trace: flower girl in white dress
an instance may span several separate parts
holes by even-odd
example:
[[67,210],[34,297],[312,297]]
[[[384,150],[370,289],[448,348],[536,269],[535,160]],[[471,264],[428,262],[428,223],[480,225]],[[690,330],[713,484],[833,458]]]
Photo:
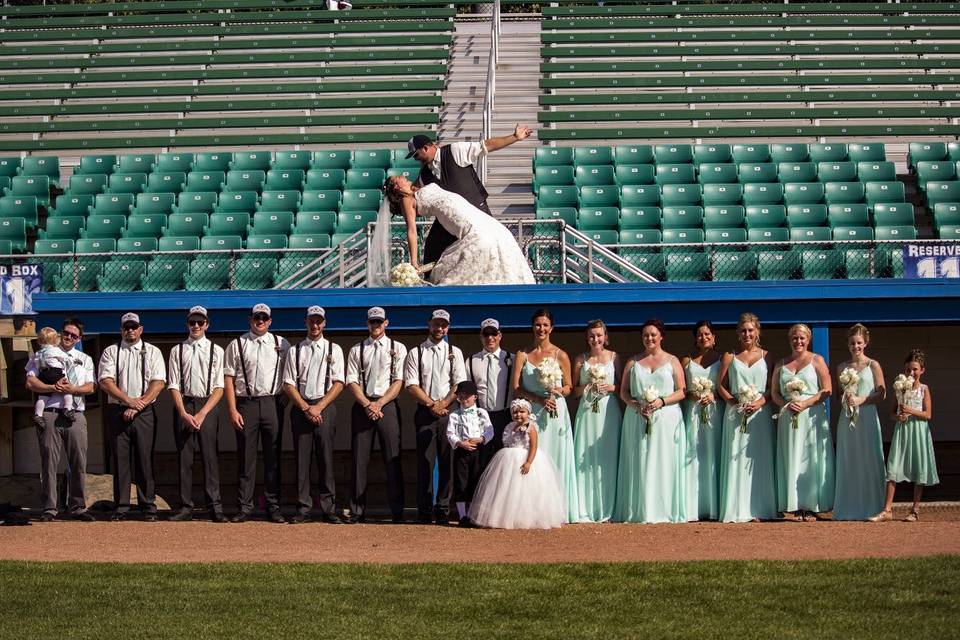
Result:
[[475,525],[488,528],[519,529],[546,529],[560,527],[566,520],[567,508],[565,496],[555,464],[546,452],[538,452],[536,422],[532,419],[530,402],[518,398],[511,403],[512,421],[504,428],[503,447],[492,459],[480,480],[470,507],[469,517]]

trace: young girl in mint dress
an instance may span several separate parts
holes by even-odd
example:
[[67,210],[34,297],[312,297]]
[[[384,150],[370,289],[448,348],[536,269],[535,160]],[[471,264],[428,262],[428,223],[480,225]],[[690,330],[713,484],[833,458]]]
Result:
[[[687,453],[685,461],[686,485],[686,514],[689,521],[702,519],[717,520],[719,516],[719,467],[722,427],[725,403],[718,401],[717,388],[721,357],[716,348],[716,337],[710,322],[705,320],[697,323],[694,330],[697,353],[683,360],[687,397],[682,403],[684,424],[687,432]],[[709,390],[694,391],[698,380],[709,380],[711,386]]]
[[684,466],[687,450],[686,435],[680,405],[685,393],[683,370],[678,359],[661,348],[664,332],[664,324],[653,318],[644,323],[640,334],[645,351],[627,361],[621,386],[621,397],[627,406],[622,427],[616,503],[613,520],[620,522],[683,522],[687,521]]
[[919,380],[925,371],[925,353],[918,348],[910,351],[904,366],[904,377],[913,377],[913,385],[897,394],[897,379],[893,383],[895,400],[894,416],[896,423],[886,466],[886,499],[883,511],[870,519],[877,521],[892,519],[892,506],[896,483],[908,481],[914,483],[912,510],[903,521],[912,522],[919,520],[919,510],[924,486],[935,485],[939,483],[929,422],[932,415],[932,401],[929,388]]
[[[883,510],[885,475],[882,438],[877,406],[886,396],[884,377],[879,364],[864,353],[869,341],[869,331],[863,324],[855,324],[848,332],[848,349],[852,358],[836,367],[836,377],[841,411],[836,430],[836,489],[833,514],[833,520],[865,520]],[[842,375],[848,368],[857,374],[856,389],[843,388]]]
[[771,395],[773,402],[780,407],[777,423],[777,450],[776,461],[778,509],[787,520],[815,521],[818,513],[829,512],[833,507],[835,488],[835,473],[834,450],[825,402],[832,392],[829,370],[823,358],[811,351],[812,331],[804,324],[794,324],[788,332],[791,349],[791,355],[780,361],[774,371]]
[[[616,487],[622,416],[618,396],[621,371],[617,354],[609,349],[607,329],[602,320],[592,320],[587,326],[588,351],[575,359],[574,370],[577,383],[573,391],[580,401],[575,421],[574,436],[574,457],[582,520],[593,522],[609,521],[613,512]],[[602,372],[603,376],[591,376],[591,370]]]

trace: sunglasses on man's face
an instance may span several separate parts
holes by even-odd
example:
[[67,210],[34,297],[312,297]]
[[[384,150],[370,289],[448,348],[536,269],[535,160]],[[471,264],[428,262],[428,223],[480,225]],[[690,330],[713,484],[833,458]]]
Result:
[[252,315],[252,319],[256,322],[266,322],[270,320],[270,316],[266,314],[260,313]]
[[128,331],[135,330],[139,329],[141,326],[140,324],[130,323],[122,326],[123,331]]
[[60,336],[73,340],[80,340],[81,336],[80,334],[75,333],[67,331],[62,331]]
[[380,319],[371,319],[367,321],[369,325],[379,325],[383,324],[384,320]]
[[201,327],[206,325],[208,321],[204,320],[188,320],[188,325],[192,327]]

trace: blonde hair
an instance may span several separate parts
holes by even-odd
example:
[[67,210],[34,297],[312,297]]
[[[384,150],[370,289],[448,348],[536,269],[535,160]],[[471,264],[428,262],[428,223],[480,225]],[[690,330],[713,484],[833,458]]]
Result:
[[806,324],[802,323],[798,323],[791,326],[788,332],[788,336],[792,336],[794,333],[801,332],[805,333],[808,339],[812,339],[812,331]]
[[37,337],[39,344],[47,346],[55,346],[59,344],[59,332],[50,327],[43,327],[38,333]]
[[870,339],[870,333],[866,326],[860,323],[856,323],[848,331],[847,335],[848,339],[855,336],[861,336],[864,340],[864,342],[869,343]]
[[756,342],[757,346],[760,347],[760,341],[761,327],[759,317],[751,312],[745,312],[740,315],[737,325],[737,330],[747,323],[753,324],[758,334],[758,338]]
[[587,323],[586,327],[586,331],[588,332],[593,329],[602,329],[604,333],[604,340],[603,345],[605,348],[609,346],[609,334],[607,326],[604,321],[600,319],[591,320]]

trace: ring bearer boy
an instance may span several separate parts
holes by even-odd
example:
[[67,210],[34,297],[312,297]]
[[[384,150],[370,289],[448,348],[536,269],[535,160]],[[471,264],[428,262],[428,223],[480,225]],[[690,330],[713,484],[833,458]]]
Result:
[[446,435],[449,443],[454,452],[454,497],[461,527],[470,527],[471,523],[467,514],[482,470],[483,446],[494,438],[494,427],[486,410],[477,407],[477,385],[468,379],[457,384],[456,395],[459,407],[449,414]]
[[498,320],[492,318],[487,318],[481,322],[480,338],[483,349],[472,355],[466,363],[466,373],[467,379],[475,382],[478,390],[477,405],[487,411],[494,428],[494,436],[483,447],[482,463],[484,467],[502,446],[502,438],[504,429],[511,419],[510,412],[511,391],[510,387],[511,373],[514,357],[510,352],[501,349],[502,334]]

